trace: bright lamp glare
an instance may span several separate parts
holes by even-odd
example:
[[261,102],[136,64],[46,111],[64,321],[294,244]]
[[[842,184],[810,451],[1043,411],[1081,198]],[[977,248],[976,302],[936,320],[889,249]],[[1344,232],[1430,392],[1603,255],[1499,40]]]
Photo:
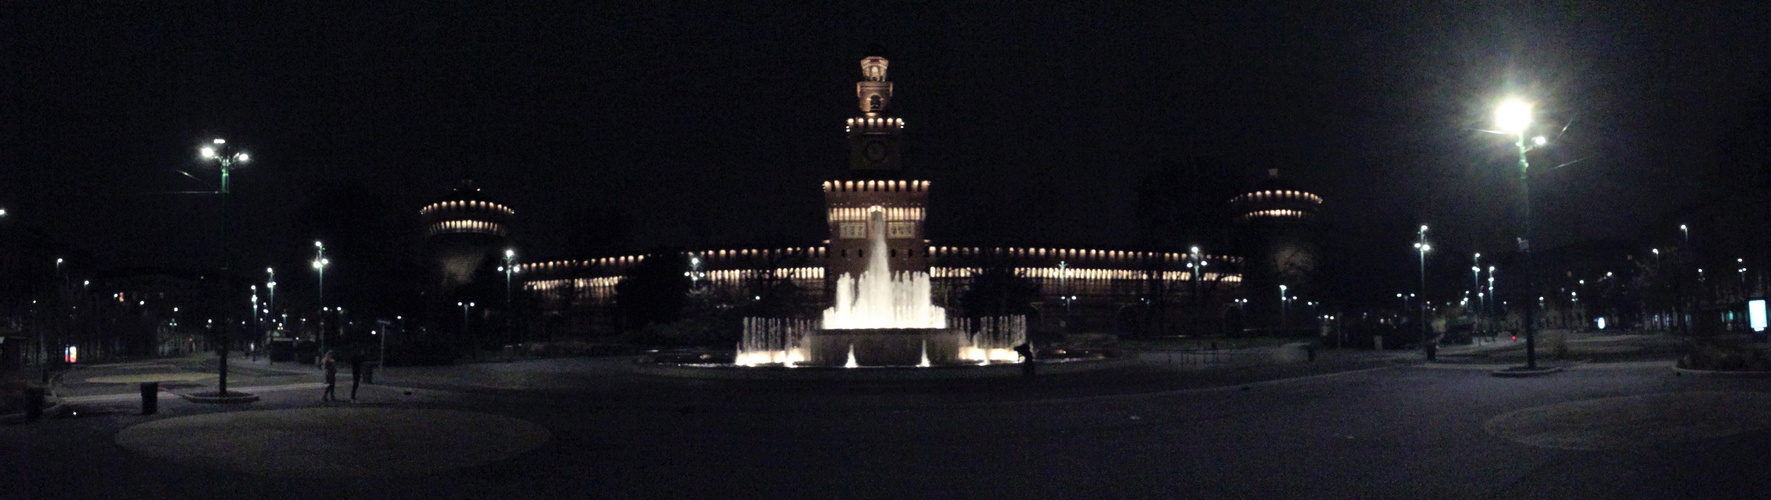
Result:
[[1542,136],[1538,136],[1533,138],[1534,144],[1540,146],[1547,144],[1547,139]]
[[212,147],[204,147],[200,149],[200,153],[201,157],[206,158],[213,158],[216,154],[216,150]]
[[1522,133],[1529,125],[1532,120],[1532,104],[1516,99],[1509,99],[1501,104],[1496,113],[1496,124],[1503,131],[1518,134]]
[[212,143],[217,145],[224,144],[226,143],[225,139],[218,138],[214,139],[213,139]]
[[237,155],[237,160],[243,163],[248,162],[250,159],[247,153],[243,152]]

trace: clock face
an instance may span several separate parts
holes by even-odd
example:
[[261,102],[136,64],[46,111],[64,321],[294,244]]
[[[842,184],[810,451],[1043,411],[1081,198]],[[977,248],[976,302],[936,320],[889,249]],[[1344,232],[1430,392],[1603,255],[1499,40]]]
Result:
[[883,142],[875,141],[871,141],[866,144],[864,151],[864,155],[868,160],[876,163],[883,162],[886,158],[886,147]]

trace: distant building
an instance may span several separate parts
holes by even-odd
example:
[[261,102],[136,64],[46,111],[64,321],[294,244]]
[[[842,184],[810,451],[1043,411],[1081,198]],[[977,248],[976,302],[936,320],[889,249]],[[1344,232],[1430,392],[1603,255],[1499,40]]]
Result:
[[426,262],[430,276],[429,291],[441,294],[472,281],[473,275],[490,259],[496,259],[508,248],[515,211],[507,205],[485,195],[468,180],[464,180],[451,193],[421,208],[419,212],[424,225]]
[[[1039,295],[1030,324],[1048,330],[1129,334],[1234,334],[1245,323],[1238,299],[1242,297],[1241,257],[1226,254],[1192,255],[1189,249],[1122,249],[1015,246],[965,247],[932,243],[924,228],[932,183],[914,176],[902,157],[905,121],[892,112],[893,85],[887,78],[888,59],[883,49],[875,45],[859,62],[864,76],[856,85],[859,114],[844,121],[850,149],[848,168],[836,178],[822,183],[830,239],[787,248],[694,250],[686,253],[685,279],[693,280],[718,307],[735,307],[758,298],[759,281],[791,282],[815,308],[827,307],[834,280],[843,273],[857,274],[866,265],[865,220],[878,211],[887,223],[889,262],[893,272],[928,271],[933,283],[933,302],[953,310],[974,274],[986,267],[1005,267],[1038,285]],[[615,287],[630,269],[647,259],[646,254],[548,260],[522,264],[521,287],[545,305],[549,328],[576,335],[615,334],[614,307]],[[1256,191],[1246,203],[1261,210],[1300,210],[1313,217],[1319,197],[1306,207],[1277,202],[1277,195]],[[493,231],[496,212],[468,218],[484,231]],[[1244,213],[1264,229],[1268,219],[1283,212]],[[1282,266],[1308,263],[1314,253],[1284,258]],[[462,253],[484,256],[482,244]],[[1289,233],[1273,242],[1292,241]]]
[[1264,321],[1251,321],[1251,327],[1272,330],[1312,329],[1315,324],[1314,319],[1295,297],[1317,297],[1314,279],[1318,265],[1320,229],[1319,210],[1323,201],[1321,197],[1296,187],[1280,178],[1278,169],[1271,169],[1266,178],[1247,192],[1230,200],[1236,214],[1238,250],[1244,258],[1242,269],[1247,300],[1245,306],[1253,318],[1264,318]]

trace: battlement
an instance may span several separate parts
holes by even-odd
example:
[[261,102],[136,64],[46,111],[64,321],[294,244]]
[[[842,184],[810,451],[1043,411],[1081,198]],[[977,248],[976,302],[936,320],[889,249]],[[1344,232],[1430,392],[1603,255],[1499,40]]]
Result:
[[904,120],[900,118],[882,117],[871,118],[867,117],[858,117],[846,119],[845,132],[853,134],[858,133],[864,134],[871,133],[889,133],[904,130]]
[[828,193],[870,193],[903,192],[926,193],[929,185],[929,181],[907,180],[845,180],[843,181],[827,181],[823,183],[823,192]]
[[[830,222],[856,221],[867,221],[870,217],[871,207],[837,207],[828,209],[829,217]],[[921,207],[886,207],[881,210],[885,213],[884,217],[887,222],[912,221],[920,221],[924,220],[926,210]]]
[[421,208],[420,212],[422,216],[440,215],[438,216],[495,214],[509,216],[515,216],[514,210],[501,204],[484,201],[470,201],[446,201],[434,203]]

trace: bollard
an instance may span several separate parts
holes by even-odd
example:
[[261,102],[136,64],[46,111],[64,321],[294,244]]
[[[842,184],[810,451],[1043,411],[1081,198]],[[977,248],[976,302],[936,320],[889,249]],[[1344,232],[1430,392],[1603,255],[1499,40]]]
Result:
[[145,382],[140,384],[140,389],[142,400],[142,415],[151,415],[157,413],[157,406],[158,382]]
[[45,402],[45,389],[41,387],[28,387],[25,389],[26,405],[26,410],[25,417],[27,422],[34,422],[39,420],[43,413]]

